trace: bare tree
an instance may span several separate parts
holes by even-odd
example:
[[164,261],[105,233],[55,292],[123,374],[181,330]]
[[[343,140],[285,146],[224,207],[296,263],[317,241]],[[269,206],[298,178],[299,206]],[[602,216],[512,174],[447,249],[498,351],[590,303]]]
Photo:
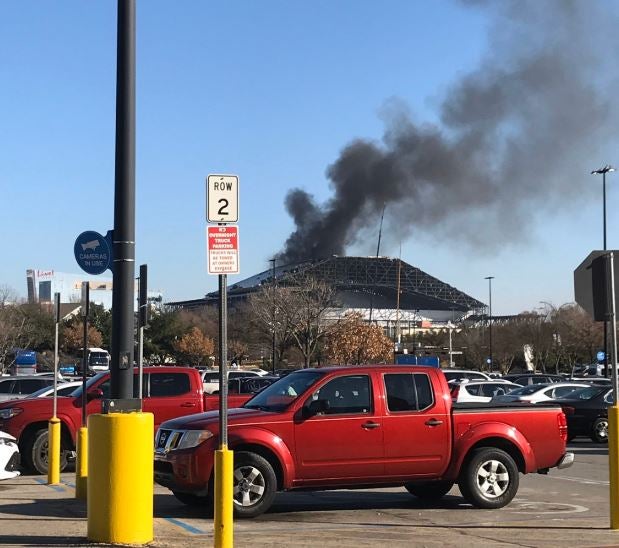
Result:
[[324,318],[328,309],[335,306],[335,290],[324,282],[310,276],[301,276],[294,279],[294,284],[289,287],[290,291],[289,299],[282,311],[287,317],[286,321],[292,325],[292,336],[304,359],[304,367],[309,367],[319,344],[327,332],[328,326]]

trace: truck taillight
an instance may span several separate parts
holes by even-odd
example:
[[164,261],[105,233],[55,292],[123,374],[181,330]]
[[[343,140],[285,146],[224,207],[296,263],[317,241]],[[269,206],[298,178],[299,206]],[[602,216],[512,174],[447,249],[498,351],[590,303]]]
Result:
[[567,442],[568,434],[568,430],[566,417],[564,412],[560,412],[557,416],[558,422],[559,433],[562,440]]
[[451,392],[451,396],[453,400],[457,400],[460,388],[459,386],[455,386],[452,390]]

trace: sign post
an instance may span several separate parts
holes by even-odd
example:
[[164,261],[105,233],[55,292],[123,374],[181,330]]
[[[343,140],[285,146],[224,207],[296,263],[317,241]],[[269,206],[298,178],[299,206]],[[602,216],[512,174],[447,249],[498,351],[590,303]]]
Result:
[[[610,508],[610,528],[614,530],[619,529],[619,407],[618,403],[619,393],[619,380],[617,368],[617,323],[616,319],[617,301],[617,295],[615,289],[615,276],[616,266],[615,262],[619,256],[618,251],[593,251],[579,266],[574,272],[575,296],[577,303],[581,306],[597,321],[611,322],[612,330],[611,358],[610,362],[613,392],[613,403],[608,409],[609,488]],[[604,361],[608,363],[608,356],[604,351]]]
[[216,547],[233,548],[233,452],[228,449],[228,428],[227,423],[228,407],[227,356],[227,275],[239,273],[238,244],[238,227],[227,224],[238,222],[238,200],[239,180],[237,175],[208,175],[207,180],[207,221],[219,225],[207,227],[208,274],[218,274],[219,296],[219,418],[220,446],[215,455],[215,493],[214,516],[214,539]]

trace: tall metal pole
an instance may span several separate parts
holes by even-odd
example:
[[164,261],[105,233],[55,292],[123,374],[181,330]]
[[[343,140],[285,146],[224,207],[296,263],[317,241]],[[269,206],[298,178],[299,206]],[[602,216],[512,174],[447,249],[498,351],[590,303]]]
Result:
[[[605,166],[591,172],[591,174],[597,175],[602,174],[603,184],[603,250],[607,251],[606,208],[606,174],[615,170],[616,169],[609,165],[605,165]],[[604,331],[604,364],[605,374],[608,379],[611,375],[608,366],[608,323],[605,319],[603,327]]]
[[134,311],[133,303],[135,268],[135,70],[135,0],[118,0],[118,35],[117,58],[116,115],[116,145],[113,252],[112,348],[110,373],[112,398],[129,399],[133,397]]
[[220,442],[220,449],[226,449],[228,444],[227,425],[227,405],[228,393],[227,370],[227,274],[219,274],[219,354],[220,358],[219,377],[220,386],[219,403],[219,420]]
[[[378,237],[376,257],[378,259],[380,251],[380,246],[382,234],[383,221],[386,204],[384,204],[382,210]],[[372,322],[373,310],[373,291],[370,287],[370,301],[369,320],[369,324],[373,323]]]
[[489,360],[490,358],[489,369],[491,373],[493,370],[493,352],[492,329],[492,279],[494,279],[494,276],[489,276],[484,278],[488,280],[489,286],[489,316],[488,320],[489,334]]
[[272,321],[272,362],[271,360],[272,368],[272,373],[275,374],[276,368],[276,344],[275,321],[276,310],[275,301],[275,265],[276,259],[274,258],[269,261],[272,262],[272,278],[273,300],[273,305],[272,314],[273,312]]

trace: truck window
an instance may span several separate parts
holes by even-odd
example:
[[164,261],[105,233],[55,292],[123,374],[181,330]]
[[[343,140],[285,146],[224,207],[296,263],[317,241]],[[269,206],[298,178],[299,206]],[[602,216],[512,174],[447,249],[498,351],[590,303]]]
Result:
[[434,403],[431,385],[428,376],[423,374],[399,373],[397,374],[384,374],[384,380],[387,398],[387,404],[389,411],[397,412],[400,411],[416,411],[423,410],[431,406]]
[[188,393],[190,390],[190,385],[189,376],[184,373],[150,373],[150,397],[155,397],[176,396]]
[[310,400],[322,399],[327,401],[329,405],[326,414],[347,414],[368,413],[372,411],[372,406],[370,392],[370,381],[368,375],[355,375],[338,377],[330,381],[315,392]]

